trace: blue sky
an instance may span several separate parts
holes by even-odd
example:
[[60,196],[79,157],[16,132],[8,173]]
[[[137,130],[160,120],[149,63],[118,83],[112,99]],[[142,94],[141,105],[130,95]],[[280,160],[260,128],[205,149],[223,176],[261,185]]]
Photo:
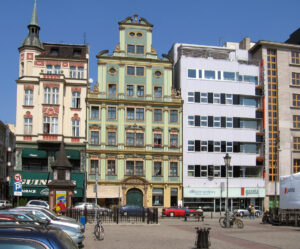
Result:
[[[208,45],[218,45],[228,41],[238,42],[246,36],[250,37],[251,41],[266,40],[282,42],[288,39],[290,34],[299,27],[299,16],[300,0],[254,0],[250,1],[236,0],[153,0],[149,1],[137,0],[47,0],[37,0],[38,22],[41,28],[40,38],[43,42],[58,43],[83,44],[83,36],[86,32],[86,42],[90,44],[90,78],[97,79],[96,54],[103,49],[107,49],[112,52],[119,39],[118,22],[136,13],[145,18],[154,25],[153,34],[153,46],[160,55],[168,52],[174,42]],[[0,69],[1,75],[0,84],[0,120],[6,123],[15,123],[16,115],[16,83],[18,72],[18,48],[27,35],[27,26],[30,21],[34,0],[0,0],[0,29],[1,35],[0,44],[1,50]]]

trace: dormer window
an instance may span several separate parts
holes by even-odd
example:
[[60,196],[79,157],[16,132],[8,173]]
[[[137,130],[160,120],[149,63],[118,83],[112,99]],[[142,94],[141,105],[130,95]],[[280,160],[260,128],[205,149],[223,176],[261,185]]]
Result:
[[132,45],[128,44],[127,47],[127,52],[129,53],[140,54],[144,54],[144,46],[142,45]]
[[58,48],[51,48],[50,53],[52,56],[58,56]]
[[74,49],[73,54],[74,57],[80,57],[81,55],[81,49]]

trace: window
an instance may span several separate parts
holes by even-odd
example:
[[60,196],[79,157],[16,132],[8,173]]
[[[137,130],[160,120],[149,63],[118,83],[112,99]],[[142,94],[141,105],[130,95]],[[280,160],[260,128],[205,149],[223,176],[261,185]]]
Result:
[[126,175],[134,175],[134,161],[126,161]]
[[194,92],[188,92],[188,102],[192,103],[195,102],[194,95],[195,95]]
[[114,132],[110,131],[109,133],[108,131],[108,145],[116,145],[116,132]]
[[196,70],[194,69],[188,69],[188,78],[196,78]]
[[131,66],[127,66],[127,75],[135,75],[135,67]]
[[206,93],[200,93],[200,102],[203,103],[208,103],[208,94]]
[[195,116],[188,116],[188,125],[190,126],[194,126],[195,124]]
[[297,73],[293,72],[292,75],[292,85],[298,85],[299,87],[300,83],[300,73]]
[[108,119],[110,119],[115,120],[116,118],[116,107],[108,107]]
[[135,175],[142,176],[144,175],[143,166],[143,161],[126,161],[126,175]]
[[154,87],[154,97],[162,97],[162,87]]
[[193,165],[188,165],[188,176],[194,177],[195,175],[195,166]]
[[126,135],[126,145],[129,146],[134,146],[134,133],[130,132],[127,132]]
[[134,94],[134,86],[132,85],[127,85],[127,96],[133,96]]
[[143,162],[141,161],[136,161],[136,175],[141,176],[144,174],[143,169]]
[[214,117],[214,121],[212,122],[214,122],[213,126],[216,127],[221,127],[221,117]]
[[228,177],[232,177],[233,175],[233,167],[231,166],[230,165],[227,169]]
[[233,72],[223,72],[223,79],[225,80],[229,80],[234,81],[235,79],[235,73]]
[[84,77],[84,68],[82,67],[78,67],[78,77],[76,78],[81,79],[85,78]]
[[127,52],[130,53],[135,53],[135,46],[133,45],[127,45]]
[[208,142],[206,141],[201,141],[201,151],[206,151],[207,153],[208,147]]
[[231,127],[232,129],[233,125],[233,118],[231,117],[226,117],[226,127],[229,127],[227,128]]
[[136,76],[144,76],[144,67],[136,67]]
[[293,106],[296,107],[300,107],[300,94],[293,94]]
[[90,163],[90,174],[96,174],[97,173],[98,175],[98,160],[91,160]]
[[189,140],[188,143],[188,151],[194,151],[194,146],[195,142],[193,140]]
[[72,93],[72,108],[78,108],[76,109],[80,108],[80,92],[75,91],[75,92]]
[[50,53],[50,54],[54,56],[58,56],[58,48],[51,48]]
[[170,162],[170,176],[174,177],[178,176],[178,162]]
[[162,162],[158,161],[154,161],[154,176],[162,176]]
[[215,79],[215,71],[207,70],[205,70],[204,75],[205,79]]
[[109,88],[108,91],[109,96],[116,96],[116,84],[109,84],[108,87]]
[[75,66],[71,66],[70,69],[70,78],[76,78],[76,67]]
[[221,177],[221,166],[214,166],[214,177]]
[[293,137],[293,149],[296,150],[300,150],[300,137]]
[[46,65],[46,74],[52,74],[52,70],[53,66],[51,65]]
[[137,86],[137,96],[139,97],[143,97],[144,95],[144,86]]
[[50,104],[51,94],[51,89],[49,87],[45,87],[44,90],[44,104]]
[[108,70],[108,72],[112,75],[113,75],[117,72],[116,68],[112,67],[111,66]]
[[144,133],[140,132],[135,133],[131,132],[127,132],[126,135],[126,145],[129,146],[144,146]]
[[201,165],[200,168],[200,177],[207,177],[208,173],[207,175],[208,172],[208,169],[206,165],[204,166],[205,165]]
[[214,141],[214,152],[221,152],[221,142],[219,141]]
[[173,147],[178,147],[178,134],[170,134],[170,146]]
[[21,76],[24,76],[24,62],[21,62]]
[[61,69],[62,68],[58,65],[55,65],[54,68],[54,74],[60,74],[61,72],[60,68]]
[[91,131],[91,144],[94,145],[98,145],[99,143],[99,131]]
[[154,121],[162,121],[162,109],[154,109]]
[[126,108],[127,112],[127,120],[134,120],[134,108],[128,108],[130,107]]
[[298,115],[293,115],[293,128],[300,128],[300,116]]
[[225,97],[225,103],[228,104],[232,104],[233,103],[233,99],[232,94],[226,94]]
[[32,118],[24,118],[24,134],[28,135],[32,134]]
[[154,76],[158,78],[162,75],[162,72],[158,70],[157,70],[154,72]]
[[144,146],[144,133],[136,133],[136,146]]
[[160,133],[154,133],[154,147],[162,147],[162,134]]
[[91,119],[95,120],[99,120],[99,107],[97,106],[92,106],[91,109]]
[[153,188],[152,193],[152,205],[155,206],[163,206],[164,204],[164,189],[162,188]]
[[292,63],[295,64],[300,64],[300,52],[298,52],[292,51],[291,53],[292,59]]
[[178,111],[176,110],[171,110],[170,113],[170,122],[178,122]]
[[198,70],[198,75],[199,73],[198,77],[201,78],[202,78],[202,70]]
[[294,164],[293,173],[299,173],[300,171],[300,159],[294,159]]
[[46,134],[57,134],[58,130],[58,118],[56,117],[44,117],[43,122],[43,133]]
[[33,90],[31,89],[25,89],[24,105],[27,106],[32,106],[33,104]]
[[258,78],[259,77],[255,76],[244,75],[243,78],[244,76],[244,81],[247,82],[249,82],[257,84],[258,82]]
[[144,109],[142,108],[136,108],[136,120],[144,120]]
[[226,152],[233,152],[233,142],[226,142]]
[[144,54],[144,46],[142,45],[136,45],[136,53],[139,54]]
[[213,96],[213,103],[218,103],[219,105],[220,101],[220,94],[218,93],[214,93]]
[[80,121],[78,120],[72,120],[72,136],[77,137],[79,137],[79,127]]
[[207,127],[208,125],[208,117],[206,116],[201,116],[200,119],[200,123],[201,127]]
[[144,46],[142,45],[129,45],[128,43],[127,48],[127,52],[130,53],[140,54],[144,54]]
[[107,163],[107,175],[116,175],[116,161],[114,160],[108,160]]
[[59,94],[59,90],[56,86],[55,88],[52,88],[52,104],[58,104]]

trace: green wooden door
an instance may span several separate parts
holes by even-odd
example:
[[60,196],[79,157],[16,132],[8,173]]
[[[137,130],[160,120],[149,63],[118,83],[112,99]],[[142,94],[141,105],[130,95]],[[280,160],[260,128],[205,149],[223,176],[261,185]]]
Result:
[[135,188],[130,190],[127,193],[126,197],[127,201],[127,205],[133,205],[143,207],[143,195],[142,191],[141,191],[138,189]]

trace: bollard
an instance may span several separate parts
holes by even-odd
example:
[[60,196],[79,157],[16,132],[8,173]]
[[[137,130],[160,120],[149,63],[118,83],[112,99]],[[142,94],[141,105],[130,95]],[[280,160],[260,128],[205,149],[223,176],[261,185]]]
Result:
[[196,231],[197,235],[196,234],[196,239],[195,243],[196,249],[209,249],[210,245],[209,234],[209,232],[211,228],[199,228],[195,227]]

